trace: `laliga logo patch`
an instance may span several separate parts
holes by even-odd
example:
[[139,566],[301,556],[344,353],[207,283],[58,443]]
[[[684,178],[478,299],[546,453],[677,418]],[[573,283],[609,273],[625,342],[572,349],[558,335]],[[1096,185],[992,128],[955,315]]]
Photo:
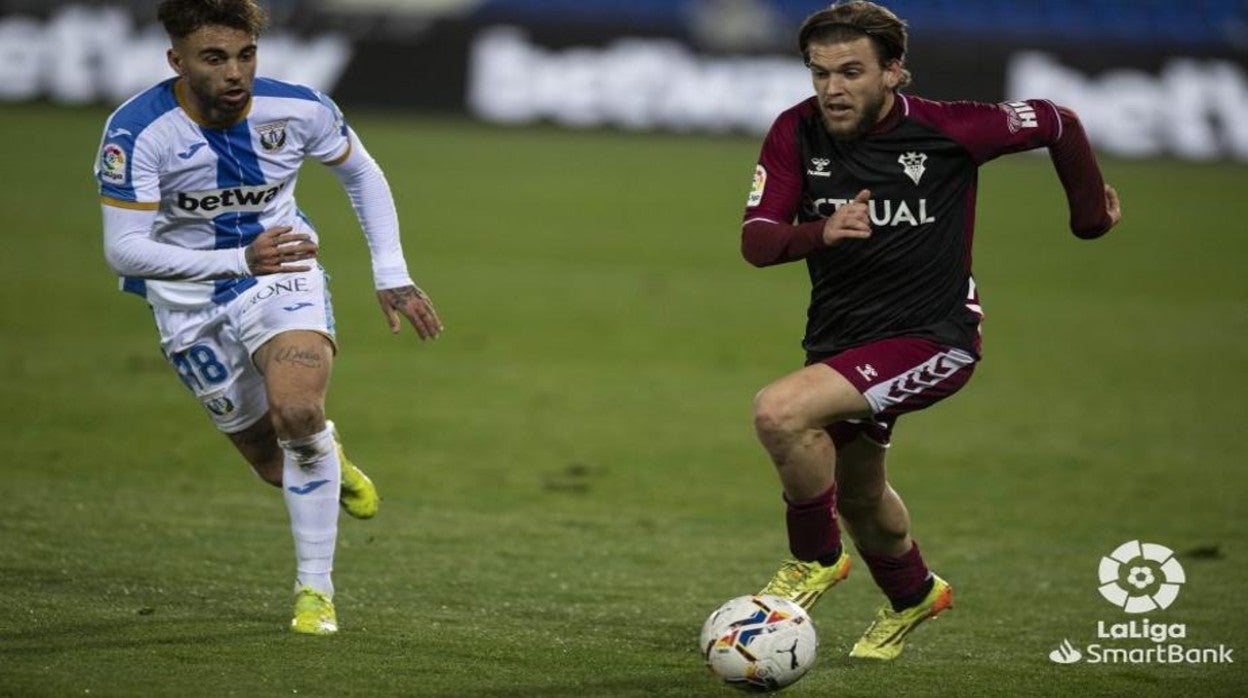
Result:
[[114,184],[124,184],[126,180],[126,166],[127,160],[125,152],[121,147],[114,143],[108,143],[102,148],[100,159],[101,168],[100,175],[103,179]]
[[258,139],[263,149],[267,152],[274,152],[281,149],[284,145],[286,141],[286,137],[285,128],[288,120],[275,121],[257,126]]
[[1181,585],[1186,581],[1184,571],[1171,549],[1161,545],[1132,540],[1121,545],[1108,556],[1102,558],[1099,567],[1100,593],[1109,601],[1128,613],[1135,614],[1164,609],[1170,606],[1177,596]]
[[761,202],[766,185],[767,173],[764,167],[760,164],[757,164],[754,174],[752,184],[747,203],[747,207],[757,207]]

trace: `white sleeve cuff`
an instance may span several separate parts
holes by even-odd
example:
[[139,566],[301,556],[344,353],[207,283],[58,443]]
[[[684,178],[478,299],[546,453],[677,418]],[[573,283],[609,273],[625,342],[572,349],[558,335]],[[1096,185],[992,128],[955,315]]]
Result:
[[373,273],[375,289],[380,290],[392,288],[397,288],[415,285],[405,265],[397,267],[374,268]]

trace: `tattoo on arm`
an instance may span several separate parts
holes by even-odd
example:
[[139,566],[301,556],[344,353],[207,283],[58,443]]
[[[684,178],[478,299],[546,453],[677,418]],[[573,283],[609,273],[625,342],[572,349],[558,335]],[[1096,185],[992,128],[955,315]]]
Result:
[[382,291],[388,303],[391,307],[398,308],[404,306],[408,300],[419,300],[425,297],[424,293],[417,287],[411,286],[388,289]]
[[323,363],[323,357],[319,351],[315,349],[292,347],[280,349],[274,358],[276,362],[288,364],[293,364],[310,368],[319,368]]

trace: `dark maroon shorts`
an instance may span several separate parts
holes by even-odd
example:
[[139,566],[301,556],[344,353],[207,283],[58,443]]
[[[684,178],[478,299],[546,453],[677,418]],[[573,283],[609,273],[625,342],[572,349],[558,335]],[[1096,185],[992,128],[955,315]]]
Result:
[[820,361],[844,376],[867,400],[873,412],[873,417],[833,423],[826,428],[838,448],[862,434],[881,446],[889,445],[893,425],[898,416],[926,408],[955,393],[968,382],[978,359],[969,352],[916,337],[894,337],[855,347]]

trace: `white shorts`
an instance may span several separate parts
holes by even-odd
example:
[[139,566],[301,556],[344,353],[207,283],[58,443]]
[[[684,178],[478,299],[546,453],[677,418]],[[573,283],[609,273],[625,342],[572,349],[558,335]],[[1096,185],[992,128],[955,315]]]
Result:
[[161,338],[161,349],[182,380],[210,414],[218,429],[226,434],[245,430],[268,412],[268,406],[263,377],[252,361],[253,354],[271,338],[280,333],[293,330],[309,330],[322,333],[334,344],[334,323],[327,275],[318,267],[308,272],[275,274],[256,278],[258,283],[225,305],[189,310],[153,307],[156,322]]

